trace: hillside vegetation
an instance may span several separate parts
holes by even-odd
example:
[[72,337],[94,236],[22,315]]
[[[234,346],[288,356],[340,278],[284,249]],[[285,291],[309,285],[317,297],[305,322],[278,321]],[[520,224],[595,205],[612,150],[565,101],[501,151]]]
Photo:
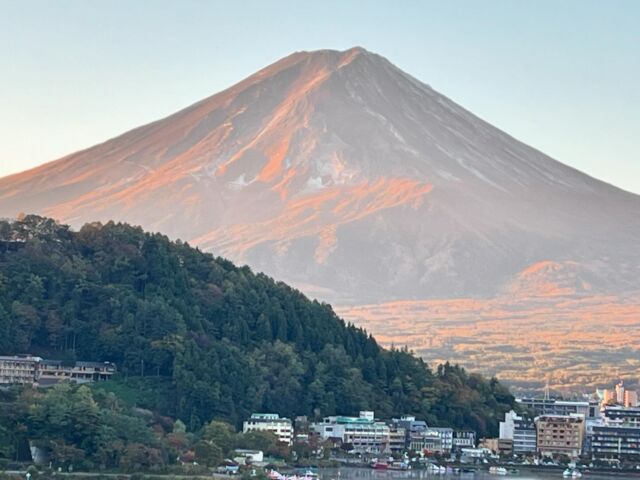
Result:
[[0,355],[30,353],[71,361],[75,359],[116,362],[119,378],[99,387],[130,399],[137,405],[184,422],[191,432],[213,419],[223,419],[237,425],[254,411],[276,412],[287,416],[306,415],[313,417],[371,409],[381,418],[413,413],[432,424],[474,429],[482,436],[496,433],[498,418],[515,403],[511,394],[498,382],[447,364],[433,370],[406,350],[383,350],[370,334],[338,318],[329,305],[310,300],[289,286],[178,242],[125,224],[87,224],[76,232],[47,218],[28,216],[17,222],[0,221]]

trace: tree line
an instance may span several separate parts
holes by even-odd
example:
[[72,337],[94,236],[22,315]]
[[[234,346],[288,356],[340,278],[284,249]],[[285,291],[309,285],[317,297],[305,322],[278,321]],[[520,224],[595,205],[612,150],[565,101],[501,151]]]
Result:
[[189,432],[196,432],[213,419],[222,419],[236,427],[254,411],[268,411],[291,417],[304,414],[312,418],[335,414],[353,414],[363,409],[374,410],[381,419],[411,413],[434,425],[473,429],[481,436],[496,434],[499,420],[515,404],[512,395],[499,382],[448,364],[432,369],[406,349],[382,349],[368,332],[338,318],[329,305],[310,299],[285,284],[177,241],[123,223],[87,224],[77,232],[48,218],[31,215],[17,221],[0,221],[0,313],[0,354],[31,353],[67,361],[86,360],[115,362],[119,379],[109,383],[115,395],[131,395],[136,405],[183,422]]

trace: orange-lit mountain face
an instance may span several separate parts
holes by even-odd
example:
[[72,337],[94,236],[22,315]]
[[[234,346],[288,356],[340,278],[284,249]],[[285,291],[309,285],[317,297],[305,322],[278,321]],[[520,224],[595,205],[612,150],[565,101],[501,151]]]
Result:
[[14,216],[19,212],[35,212],[52,216],[77,226],[85,222],[114,219],[134,223],[188,241],[296,285],[311,295],[343,305],[452,298],[510,298],[517,303],[533,297],[615,295],[640,290],[640,198],[587,176],[552,159],[496,129],[379,56],[358,48],[345,51],[296,52],[224,91],[161,120],[30,171],[0,179],[0,216]]

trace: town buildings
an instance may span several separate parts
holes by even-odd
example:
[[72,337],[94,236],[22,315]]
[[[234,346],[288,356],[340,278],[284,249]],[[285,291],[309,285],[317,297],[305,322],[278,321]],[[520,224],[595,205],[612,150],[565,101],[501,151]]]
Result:
[[249,419],[243,422],[243,433],[254,431],[264,431],[273,433],[277,438],[278,442],[291,446],[293,443],[293,428],[292,421],[287,418],[281,418],[278,414],[268,413],[253,413]]
[[466,431],[455,431],[451,428],[441,427],[429,427],[425,421],[416,419],[413,415],[394,419],[386,423],[375,419],[373,412],[363,410],[358,417],[334,416],[324,418],[322,422],[311,424],[310,431],[318,435],[320,439],[347,446],[350,452],[365,454],[386,454],[413,451],[425,455],[441,454],[448,455],[455,449],[470,448],[475,447],[476,439],[476,432]]
[[601,406],[614,405],[618,405],[626,407],[634,407],[639,406],[638,396],[638,392],[634,390],[630,390],[625,387],[622,381],[616,385],[614,390],[597,390],[596,395],[601,401]]
[[535,419],[537,438],[537,452],[542,456],[555,456],[566,455],[573,459],[577,458],[581,455],[585,431],[585,418],[581,415],[575,414],[573,415],[544,415],[540,416]]
[[423,452],[428,454],[437,453],[450,453],[452,446],[452,439],[453,429],[448,429],[452,434],[444,439],[441,431],[435,428],[429,427],[425,421],[418,420],[413,416],[404,416],[399,419],[393,419],[391,422],[391,428],[402,428],[405,432],[405,450],[411,450],[417,452]]
[[87,383],[111,379],[116,371],[115,365],[108,362],[89,362],[79,361],[72,364],[67,364],[58,360],[47,360],[37,356],[26,355],[22,356],[0,356],[0,385],[23,384],[38,386],[48,386],[64,381],[70,381],[76,383]]

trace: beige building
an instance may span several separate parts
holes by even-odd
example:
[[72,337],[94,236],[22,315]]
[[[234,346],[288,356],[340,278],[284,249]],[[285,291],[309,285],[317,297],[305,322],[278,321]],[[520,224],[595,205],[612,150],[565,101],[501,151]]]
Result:
[[585,420],[583,416],[579,415],[546,415],[535,418],[537,437],[537,450],[540,455],[545,456],[567,455],[572,458],[576,458],[580,456],[585,432]]
[[84,383],[89,383],[97,381],[109,380],[114,375],[116,370],[114,364],[107,362],[91,362],[79,361],[72,365],[64,365],[63,362],[56,360],[41,360],[37,369],[36,379],[39,386],[46,386],[58,383],[62,381],[68,381],[79,384]]
[[625,390],[624,406],[627,407],[634,407],[638,406],[638,395],[636,391]]
[[392,427],[389,432],[389,436],[388,451],[391,453],[399,453],[404,451],[406,447],[406,430],[401,427]]
[[58,360],[48,360],[29,355],[22,356],[0,356],[0,385],[27,384],[38,386],[46,386],[53,385],[62,381],[69,381],[75,383],[87,383],[110,379],[116,372],[115,364],[107,362],[87,362],[79,361],[69,366]]
[[28,384],[32,385],[36,383],[37,370],[41,357],[27,356],[0,356],[0,385],[23,384]]

